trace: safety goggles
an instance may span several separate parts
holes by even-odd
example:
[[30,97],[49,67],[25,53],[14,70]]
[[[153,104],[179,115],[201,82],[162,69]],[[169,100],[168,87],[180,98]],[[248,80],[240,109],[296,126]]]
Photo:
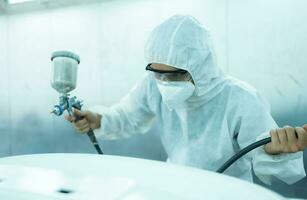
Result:
[[155,78],[162,81],[188,81],[192,80],[192,78],[188,71],[180,69],[173,71],[168,71],[155,69],[151,67],[151,64],[149,64],[146,66],[146,70],[151,72],[154,73]]

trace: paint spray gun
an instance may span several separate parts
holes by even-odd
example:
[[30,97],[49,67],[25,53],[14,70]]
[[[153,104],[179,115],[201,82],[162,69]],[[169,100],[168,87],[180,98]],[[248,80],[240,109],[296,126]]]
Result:
[[[64,51],[57,51],[52,54],[51,58],[52,64],[52,70],[53,74],[52,78],[51,85],[56,91],[60,93],[60,100],[58,105],[55,105],[51,113],[56,114],[54,115],[61,116],[66,110],[70,116],[74,115],[73,109],[81,110],[82,106],[82,101],[78,100],[77,97],[70,97],[69,93],[76,88],[77,76],[77,69],[80,62],[80,57],[72,52]],[[90,130],[87,134],[90,139],[96,150],[99,154],[103,154],[103,153],[92,130]],[[75,115],[77,122],[83,118]]]

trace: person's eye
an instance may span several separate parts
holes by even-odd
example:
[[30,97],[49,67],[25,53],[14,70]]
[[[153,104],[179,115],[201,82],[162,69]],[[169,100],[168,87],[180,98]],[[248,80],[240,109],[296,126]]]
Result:
[[180,73],[176,73],[175,76],[176,79],[184,77],[181,75],[184,75]]

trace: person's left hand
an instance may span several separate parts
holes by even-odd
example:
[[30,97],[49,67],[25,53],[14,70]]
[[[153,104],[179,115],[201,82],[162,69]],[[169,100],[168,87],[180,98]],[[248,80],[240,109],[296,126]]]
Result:
[[307,146],[307,124],[306,124],[302,127],[296,127],[296,128],[288,126],[270,131],[271,139],[272,141],[264,146],[266,153],[276,155],[276,154],[285,153],[293,153],[304,150]]

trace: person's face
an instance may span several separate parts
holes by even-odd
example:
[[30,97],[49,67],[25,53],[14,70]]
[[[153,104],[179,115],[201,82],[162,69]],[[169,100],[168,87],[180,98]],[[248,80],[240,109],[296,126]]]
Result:
[[149,68],[150,71],[154,71],[156,79],[164,81],[189,81],[193,83],[194,85],[194,83],[191,76],[187,71],[173,67],[168,65],[157,63],[151,63],[149,66],[150,70]]

